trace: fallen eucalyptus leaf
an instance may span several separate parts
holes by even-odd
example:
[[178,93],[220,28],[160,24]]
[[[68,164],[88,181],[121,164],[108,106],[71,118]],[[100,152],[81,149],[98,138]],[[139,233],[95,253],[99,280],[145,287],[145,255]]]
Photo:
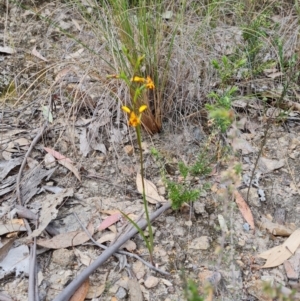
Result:
[[119,212],[117,212],[106,218],[105,219],[99,226],[98,229],[100,231],[104,230],[120,220],[120,219],[122,216],[123,215]]
[[234,192],[235,200],[238,206],[240,211],[245,219],[254,231],[255,227],[253,216],[251,211],[248,205],[244,200],[241,194],[237,191]]
[[29,249],[27,245],[21,245],[17,247],[10,250],[4,260],[0,262],[0,266],[2,269],[0,273],[0,279],[2,279],[6,274],[10,273],[15,270],[16,276],[23,272],[28,275],[29,269]]
[[258,162],[259,169],[265,174],[273,171],[277,169],[279,169],[283,167],[285,163],[285,161],[284,159],[278,160],[274,160],[262,157],[261,157]]
[[89,290],[90,285],[89,282],[89,278],[87,278],[82,284],[75,292],[71,298],[70,297],[69,301],[84,301],[86,298],[87,294]]
[[74,193],[73,188],[68,188],[58,194],[48,195],[45,197],[42,203],[42,208],[40,214],[39,222],[39,226],[38,229],[34,230],[31,235],[29,235],[28,239],[39,236],[41,233],[48,225],[53,219],[55,219],[58,213],[58,209],[56,207],[60,205],[63,201],[65,197],[69,197],[73,196]]
[[48,120],[51,123],[53,123],[53,116],[51,112],[51,110],[49,110],[49,106],[42,106],[42,111],[43,115],[47,121]]
[[[73,231],[54,236],[53,238],[48,240],[42,239],[37,240],[37,244],[46,248],[53,249],[61,249],[70,247],[80,245],[86,242],[90,239],[88,235],[83,231]],[[92,224],[89,224],[87,228],[87,229],[91,235],[91,237],[94,233],[94,228]]]
[[0,236],[8,233],[22,231],[26,231],[26,229],[25,227],[22,219],[13,219],[7,222],[1,222],[0,225]]
[[286,260],[290,258],[295,252],[299,246],[300,244],[300,228],[299,228],[293,232],[290,236],[282,245],[278,246],[277,246],[258,255],[258,256],[267,260],[265,264],[262,268],[268,268],[275,267],[280,265]]
[[0,46],[0,53],[9,54],[10,54],[10,55],[15,53],[16,52],[13,48],[6,46]]
[[16,238],[16,235],[15,237],[8,239],[2,239],[1,242],[2,246],[0,248],[0,262],[2,262],[5,258],[10,250]]
[[65,157],[59,153],[49,148],[44,147],[44,151],[45,150],[52,155],[58,160],[58,163],[62,165],[71,171],[77,178],[81,183],[81,177],[77,168],[73,165],[71,160],[70,159]]
[[31,53],[31,54],[42,60],[46,62],[47,62],[49,61],[36,50],[36,46],[35,45]]
[[[166,202],[166,200],[161,196],[160,196],[156,187],[152,182],[146,179],[144,179],[145,191],[146,199],[149,203],[154,204],[156,204],[160,202]],[[141,175],[138,172],[136,179],[136,183],[138,192],[142,194],[143,194],[143,190],[142,179]]]

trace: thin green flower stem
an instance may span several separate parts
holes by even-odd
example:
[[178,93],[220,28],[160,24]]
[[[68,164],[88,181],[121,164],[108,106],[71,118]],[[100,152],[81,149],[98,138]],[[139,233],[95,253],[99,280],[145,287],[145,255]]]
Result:
[[138,98],[141,94],[141,91],[142,87],[138,88],[135,90],[135,92],[133,100],[133,104],[135,107],[136,102]]
[[148,223],[149,240],[149,244],[147,244],[149,250],[150,258],[151,263],[154,265],[153,258],[153,233],[150,219],[149,215],[148,206],[146,198],[145,189],[144,176],[143,157],[142,147],[141,140],[141,129],[139,124],[136,128],[137,137],[139,148],[140,155],[141,175],[142,180],[143,196],[143,201],[145,210],[147,225]]
[[146,244],[146,246],[150,254],[150,251],[149,251],[151,248],[149,241],[145,235],[143,230],[138,226],[138,224],[127,215],[121,211],[120,211],[123,216],[137,229],[139,233],[142,237]]

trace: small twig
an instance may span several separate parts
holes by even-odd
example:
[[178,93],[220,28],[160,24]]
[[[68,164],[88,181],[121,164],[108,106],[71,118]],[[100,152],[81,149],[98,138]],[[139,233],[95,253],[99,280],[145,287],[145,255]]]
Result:
[[[144,260],[144,259],[137,255],[136,254],[121,250],[119,250],[115,253],[128,256],[136,259],[141,261],[143,263],[148,267],[153,270],[164,275],[169,276],[171,275],[169,273],[159,269],[154,266],[150,263]],[[73,213],[78,222],[81,226],[82,228],[95,245],[103,249],[106,249],[110,247],[108,247],[95,241],[94,239],[84,225],[83,225],[78,216],[76,213]]]
[[[271,128],[271,120],[274,116],[275,112],[275,110],[273,110],[271,115],[267,121],[267,124],[264,132],[264,136],[260,146],[260,148],[254,164],[254,167],[251,174],[249,187],[248,187],[246,199],[246,200],[248,204],[249,198],[250,190],[252,186],[252,182],[254,178],[255,172],[258,165],[259,160],[263,152],[264,147],[266,143],[268,133]],[[283,101],[285,96],[287,92],[287,89],[290,83],[290,79],[291,80],[290,78],[286,85],[284,85],[284,87],[279,98],[276,102],[277,106]]]
[[34,139],[31,144],[25,155],[19,171],[16,182],[16,192],[19,204],[19,205],[23,205],[22,199],[21,197],[20,188],[21,176],[26,163],[29,156],[33,148],[40,139],[44,132],[47,126],[47,123],[45,123],[41,129],[41,130]]
[[41,300],[39,298],[39,291],[38,276],[38,266],[39,265],[35,264],[35,295],[36,301],[37,301]]
[[5,48],[6,44],[6,37],[8,26],[8,21],[9,7],[8,0],[6,0],[6,12],[5,17],[4,28],[3,41],[3,45]]
[[[119,240],[114,244],[103,251],[103,253],[80,274],[52,301],[64,301],[69,300],[74,293],[87,278],[98,268],[110,257],[127,241],[132,237],[138,233],[138,231],[134,226],[131,231],[121,236]],[[161,214],[170,208],[171,208],[171,204],[167,203],[153,213],[152,213],[150,217],[150,221],[152,221],[158,217]],[[147,220],[143,220],[137,224],[142,229],[146,228],[147,224]]]
[[36,274],[36,238],[34,238],[33,245],[31,246],[30,255],[30,263],[29,276],[28,295],[28,300],[33,301],[38,301],[36,298],[36,287],[37,283]]
[[[255,161],[254,166],[250,179],[250,183],[248,188],[247,193],[246,201],[248,202],[250,191],[251,185],[252,187],[252,182],[254,178],[255,171],[257,167],[258,163],[263,151],[263,149],[266,143],[268,133],[271,127],[271,120],[274,116],[275,114],[275,110],[273,110],[271,116],[270,115],[264,132],[264,137],[262,141],[258,155]],[[284,98],[287,94],[288,88],[292,82],[293,81],[295,81],[294,75],[299,73],[297,72],[295,73],[294,69],[290,67],[288,72],[287,75],[287,80],[283,86],[283,88],[278,99],[276,100],[275,105],[278,107],[284,100],[286,105],[289,101]],[[300,108],[299,103],[297,106],[298,110]],[[281,65],[280,63],[281,67],[282,69],[282,63]],[[297,80],[299,75],[297,75]]]
[[268,120],[267,125],[264,132],[264,136],[262,141],[260,147],[259,151],[254,164],[254,167],[251,174],[250,181],[248,188],[246,197],[246,201],[247,203],[249,202],[249,198],[250,190],[252,186],[252,184],[254,177],[256,169],[258,165],[259,160],[261,157],[264,147],[266,143],[268,133],[270,128],[271,128],[271,124],[270,120]]

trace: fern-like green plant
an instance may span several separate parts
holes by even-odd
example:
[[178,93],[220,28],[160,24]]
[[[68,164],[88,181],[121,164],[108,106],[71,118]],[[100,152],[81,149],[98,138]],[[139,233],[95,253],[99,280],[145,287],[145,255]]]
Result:
[[168,192],[168,196],[169,198],[172,202],[172,208],[174,209],[178,209],[185,203],[187,203],[191,201],[195,201],[199,198],[200,194],[200,190],[196,189],[192,189],[184,183],[177,183],[173,181],[168,180],[166,181]]
[[191,166],[189,170],[192,175],[197,176],[195,175],[200,175],[204,176],[209,174],[211,171],[210,163],[211,163],[206,153],[202,153],[202,152],[198,155],[197,160],[192,166]]
[[160,166],[160,172],[163,180],[166,186],[168,194],[168,198],[172,201],[172,209],[176,210],[180,208],[184,204],[198,199],[200,195],[200,189],[192,189],[188,181],[187,182],[187,178],[191,173],[191,168],[183,162],[178,162],[178,169],[183,179],[183,181],[179,183],[171,180],[167,179],[166,175],[166,171],[163,162],[163,158],[161,154],[154,148],[152,148],[151,151],[152,154],[155,158]]

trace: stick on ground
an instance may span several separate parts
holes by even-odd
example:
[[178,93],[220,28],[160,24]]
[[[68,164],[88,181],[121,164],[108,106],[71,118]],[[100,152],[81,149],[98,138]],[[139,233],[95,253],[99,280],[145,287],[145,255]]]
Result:
[[42,136],[44,132],[47,127],[47,123],[45,123],[38,134],[37,135],[32,142],[30,146],[25,155],[19,171],[16,182],[16,192],[19,205],[23,205],[23,202],[21,196],[20,187],[21,177],[22,173],[27,161],[27,159],[32,151],[33,149],[33,148],[40,139]]
[[[69,300],[74,293],[87,278],[98,268],[122,246],[125,242],[138,233],[138,230],[134,227],[132,230],[126,233],[122,236],[111,246],[107,249],[89,266],[68,285],[53,301],[64,301]],[[172,204],[168,203],[159,208],[159,209],[150,215],[150,221],[152,221],[158,217],[161,214],[170,208]],[[143,220],[137,224],[142,230],[147,226],[147,220]]]
[[[161,274],[166,276],[170,276],[170,274],[169,273],[155,267],[150,263],[144,260],[144,259],[137,255],[136,254],[121,250],[119,250],[115,253],[118,254],[125,255],[136,259],[140,261],[148,267],[153,270]],[[108,247],[95,241],[84,225],[82,223],[76,213],[73,213],[79,224],[80,224],[82,228],[94,244],[103,249],[106,249],[110,247]]]

